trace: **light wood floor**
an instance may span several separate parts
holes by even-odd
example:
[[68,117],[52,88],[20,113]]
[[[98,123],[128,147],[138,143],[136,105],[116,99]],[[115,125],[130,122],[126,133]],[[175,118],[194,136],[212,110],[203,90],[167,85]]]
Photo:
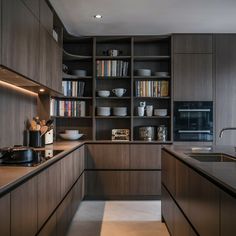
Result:
[[170,236],[166,228],[165,224],[161,223],[161,201],[83,201],[75,215],[68,232],[67,236],[155,236]]

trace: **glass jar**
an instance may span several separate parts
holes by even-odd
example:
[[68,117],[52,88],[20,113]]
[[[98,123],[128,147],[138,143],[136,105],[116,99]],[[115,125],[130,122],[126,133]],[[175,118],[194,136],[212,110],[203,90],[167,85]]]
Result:
[[163,142],[167,141],[167,127],[164,125],[160,125],[157,129],[157,140],[159,141],[163,141]]

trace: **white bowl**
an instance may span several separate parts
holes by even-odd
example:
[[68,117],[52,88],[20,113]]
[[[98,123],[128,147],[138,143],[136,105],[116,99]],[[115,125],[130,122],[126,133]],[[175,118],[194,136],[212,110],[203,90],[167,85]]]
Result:
[[164,77],[168,76],[170,74],[167,72],[155,72],[154,74],[155,76]]
[[97,115],[100,116],[110,116],[111,112],[111,108],[109,107],[97,107]]
[[86,70],[72,70],[71,73],[73,75],[80,76],[81,77],[85,77],[87,74]]
[[82,137],[84,135],[82,134],[78,134],[80,133],[76,134],[70,134],[66,133],[62,133],[58,135],[60,136],[60,137],[66,140],[76,140]]
[[66,135],[67,134],[74,135],[79,134],[79,130],[65,130]]
[[154,109],[154,115],[157,116],[166,116],[167,114],[167,109]]
[[126,116],[127,114],[127,107],[114,107],[113,110],[113,115],[116,116]]
[[137,76],[151,76],[151,70],[149,69],[137,69],[136,72]]
[[110,95],[110,91],[108,90],[100,90],[97,92],[99,97],[109,97]]

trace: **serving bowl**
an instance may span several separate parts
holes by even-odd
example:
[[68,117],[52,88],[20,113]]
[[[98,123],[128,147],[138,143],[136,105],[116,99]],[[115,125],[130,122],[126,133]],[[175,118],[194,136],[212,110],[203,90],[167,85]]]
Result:
[[97,92],[99,97],[109,97],[110,95],[110,91],[108,90],[100,90]]
[[75,134],[61,133],[60,132],[59,136],[64,139],[67,140],[76,140],[82,137],[84,134],[79,133]]

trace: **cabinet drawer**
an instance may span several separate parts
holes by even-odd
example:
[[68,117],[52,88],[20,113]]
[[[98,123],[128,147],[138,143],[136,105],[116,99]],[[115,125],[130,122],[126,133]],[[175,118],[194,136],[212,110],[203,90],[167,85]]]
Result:
[[129,167],[129,145],[123,144],[114,144],[90,144],[85,148],[87,148],[87,152],[86,163],[87,161],[86,169],[128,169]]

